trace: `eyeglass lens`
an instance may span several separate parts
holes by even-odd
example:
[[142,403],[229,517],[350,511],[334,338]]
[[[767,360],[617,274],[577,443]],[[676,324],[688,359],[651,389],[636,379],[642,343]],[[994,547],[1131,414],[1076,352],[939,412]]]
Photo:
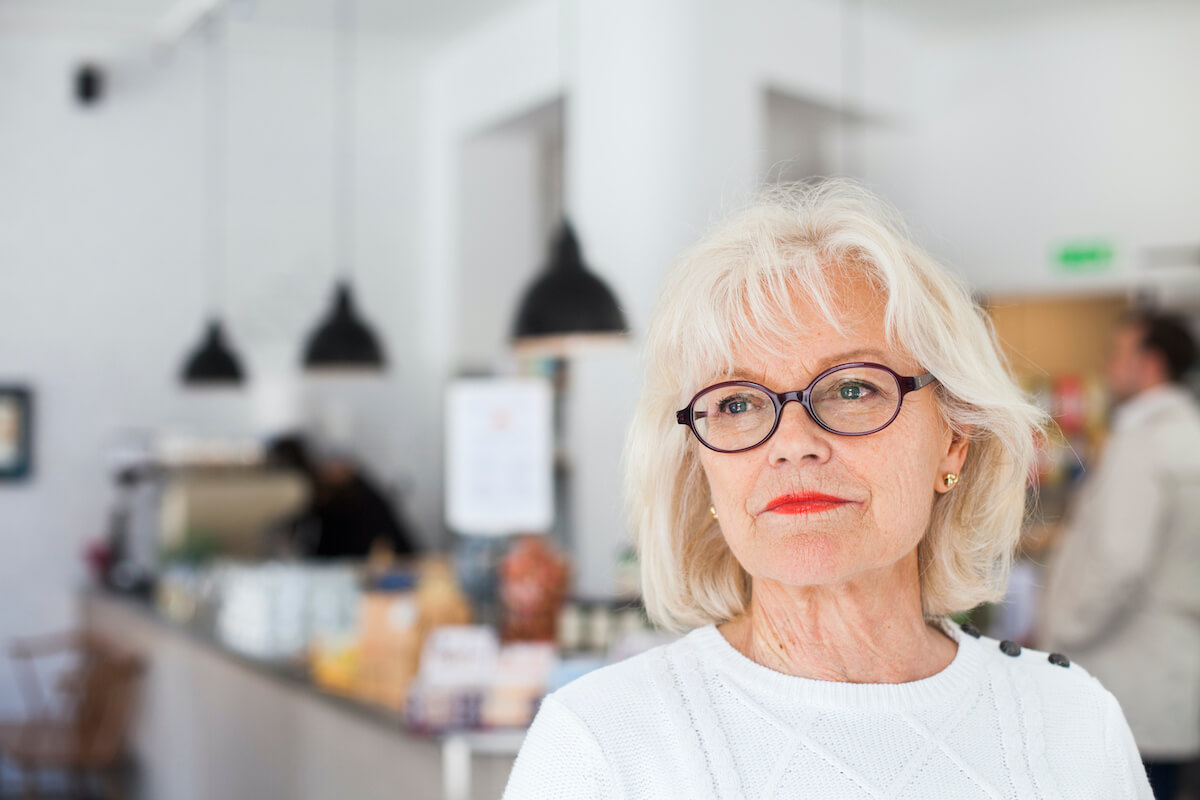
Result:
[[[809,397],[812,414],[826,427],[836,432],[850,434],[870,432],[887,424],[898,410],[901,394],[897,381],[890,372],[871,367],[855,367],[832,372],[812,386]],[[695,431],[706,444],[719,450],[737,450],[754,446],[764,441],[774,427],[777,412],[772,397],[753,387],[736,385],[715,388],[697,398],[692,407]]]

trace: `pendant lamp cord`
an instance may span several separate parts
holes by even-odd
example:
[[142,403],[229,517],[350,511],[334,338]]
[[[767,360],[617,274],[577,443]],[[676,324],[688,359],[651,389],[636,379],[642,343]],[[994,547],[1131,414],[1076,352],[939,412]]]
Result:
[[570,77],[567,66],[568,62],[568,40],[570,33],[568,10],[569,0],[562,0],[558,3],[559,29],[559,75],[561,90],[557,121],[558,125],[556,147],[551,147],[551,161],[554,171],[551,190],[552,194],[551,235],[556,227],[567,219],[567,190],[565,178],[566,170],[566,134]]
[[839,120],[841,145],[840,162],[840,171],[842,175],[862,178],[856,133],[853,117],[858,112],[861,101],[862,63],[862,0],[840,0],[841,64],[841,91]]
[[353,223],[354,213],[354,148],[351,140],[353,116],[355,106],[353,78],[355,11],[353,0],[339,0],[335,52],[335,117],[334,124],[336,185],[335,196],[335,256],[338,260],[337,274],[346,279],[351,278],[354,259]]
[[227,235],[227,107],[228,38],[220,15],[216,15],[209,21],[206,56],[207,122],[207,162],[205,172],[207,231],[208,288],[210,312],[214,318],[218,316],[224,304],[224,287],[228,256]]

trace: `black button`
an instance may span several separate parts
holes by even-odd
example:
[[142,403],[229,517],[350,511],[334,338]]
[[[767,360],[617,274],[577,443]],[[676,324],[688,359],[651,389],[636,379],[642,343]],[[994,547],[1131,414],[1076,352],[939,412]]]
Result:
[[1050,663],[1064,668],[1070,666],[1070,660],[1065,656],[1059,653],[1050,653],[1048,659]]
[[973,638],[980,638],[981,634],[978,628],[968,621],[960,626],[962,631]]
[[999,646],[1002,652],[1011,657],[1015,657],[1020,655],[1021,651],[1020,645],[1013,641],[1009,640],[1005,640],[1000,642]]

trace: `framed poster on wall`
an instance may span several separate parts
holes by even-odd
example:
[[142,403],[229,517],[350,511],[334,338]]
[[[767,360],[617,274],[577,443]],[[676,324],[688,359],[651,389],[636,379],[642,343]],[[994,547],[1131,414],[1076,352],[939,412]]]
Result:
[[33,401],[31,389],[0,384],[0,482],[12,482],[27,480],[32,472],[33,422]]

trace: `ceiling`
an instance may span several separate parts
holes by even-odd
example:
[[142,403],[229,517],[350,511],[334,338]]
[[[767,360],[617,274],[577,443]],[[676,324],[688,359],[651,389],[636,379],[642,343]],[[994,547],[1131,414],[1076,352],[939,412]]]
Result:
[[1067,14],[1085,16],[1090,12],[1106,7],[1148,5],[1145,0],[863,0],[871,7],[902,18],[926,28],[977,28],[1032,19],[1041,16]]
[[[358,29],[434,40],[451,38],[498,14],[502,14],[525,0],[353,0]],[[196,4],[197,0],[0,0],[0,20],[18,20],[37,25],[146,27],[151,26],[182,6]],[[334,24],[338,0],[226,0],[233,16],[239,20],[278,29],[326,29]]]
[[[353,0],[359,29],[437,41],[451,38],[494,16],[500,15],[527,0]],[[845,0],[845,2],[863,2],[881,11],[906,18],[919,25],[935,27],[977,26],[1042,14],[1091,10],[1100,5],[1136,4],[1139,0]],[[0,20],[29,20],[36,24],[149,26],[182,5],[204,0],[0,0]],[[280,29],[322,29],[333,25],[337,0],[226,0],[235,16],[244,21]]]

